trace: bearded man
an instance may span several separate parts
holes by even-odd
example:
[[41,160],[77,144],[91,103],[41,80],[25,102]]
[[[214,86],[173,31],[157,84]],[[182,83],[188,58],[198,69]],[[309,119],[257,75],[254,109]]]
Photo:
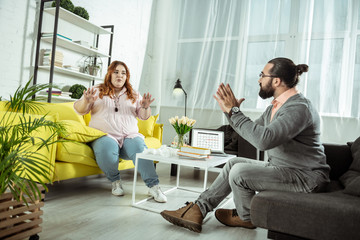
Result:
[[214,97],[235,131],[259,150],[267,151],[268,161],[259,161],[241,158],[234,158],[228,161],[219,175],[208,189],[201,194],[195,202],[188,203],[183,207],[174,211],[164,210],[161,214],[166,220],[176,225],[187,228],[196,232],[201,232],[203,220],[207,214],[212,211],[232,192],[235,209],[217,209],[215,215],[218,221],[227,226],[252,229],[256,227],[251,223],[250,208],[250,203],[256,192],[272,190],[310,193],[320,191],[329,181],[329,174],[330,168],[327,164],[323,146],[320,141],[320,121],[319,114],[308,99],[296,89],[301,74],[308,71],[308,66],[304,64],[295,65],[292,60],[285,58],[276,58],[269,61],[265,66],[259,76],[260,91],[259,96],[264,99],[274,97],[272,103],[258,119],[253,121],[239,109],[245,98],[237,99],[229,85],[221,83]]

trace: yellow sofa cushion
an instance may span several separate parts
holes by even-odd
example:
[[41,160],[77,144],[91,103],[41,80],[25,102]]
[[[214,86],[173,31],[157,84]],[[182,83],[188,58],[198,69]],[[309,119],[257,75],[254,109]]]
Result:
[[91,147],[84,143],[76,142],[59,142],[57,145],[56,160],[58,161],[76,163],[82,164],[95,167],[98,167],[95,158],[93,151]]
[[147,120],[142,120],[138,118],[138,124],[139,132],[146,137],[153,137],[153,133],[155,124],[157,119],[159,115],[160,114],[158,114],[154,116],[150,116]]
[[60,137],[70,140],[73,140],[79,142],[91,142],[107,134],[97,129],[89,127],[79,122],[72,120],[62,120],[58,122],[65,124],[64,125],[64,128],[65,126],[67,132],[66,135],[60,135]]
[[[98,167],[95,158],[93,151],[91,147],[84,143],[74,142],[59,142],[57,144],[56,161],[71,163],[81,164],[94,167]],[[134,167],[131,160],[129,160],[119,159],[120,163],[119,164],[119,170],[123,170],[126,165],[126,169],[129,168]]]
[[160,148],[162,143],[161,143],[159,139],[154,137],[146,137],[144,140],[147,147],[150,148]]

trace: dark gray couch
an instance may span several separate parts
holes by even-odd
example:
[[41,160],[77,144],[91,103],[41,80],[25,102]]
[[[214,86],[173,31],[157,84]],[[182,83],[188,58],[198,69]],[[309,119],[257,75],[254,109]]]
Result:
[[273,239],[314,239],[318,240],[345,239],[360,239],[360,137],[354,143],[345,145],[325,144],[325,151],[328,163],[331,167],[330,177],[331,181],[324,192],[311,194],[273,191],[264,191],[257,194],[253,199],[251,203],[251,213],[252,223],[257,226],[263,228],[268,229],[268,238]]

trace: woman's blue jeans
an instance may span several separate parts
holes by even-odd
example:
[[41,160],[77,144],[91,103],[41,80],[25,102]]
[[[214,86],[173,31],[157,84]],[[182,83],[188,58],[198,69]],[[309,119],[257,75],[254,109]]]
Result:
[[[93,149],[96,161],[101,170],[105,173],[106,177],[112,182],[120,179],[120,171],[118,170],[119,158],[126,159],[131,159],[135,165],[136,153],[141,153],[147,147],[144,141],[141,137],[129,138],[125,138],[122,148],[120,148],[117,142],[113,139],[107,136],[104,136],[92,142],[91,145],[92,149]],[[159,184],[159,180],[154,165],[153,161],[138,159],[138,171],[140,174],[147,187],[151,188],[151,187]]]

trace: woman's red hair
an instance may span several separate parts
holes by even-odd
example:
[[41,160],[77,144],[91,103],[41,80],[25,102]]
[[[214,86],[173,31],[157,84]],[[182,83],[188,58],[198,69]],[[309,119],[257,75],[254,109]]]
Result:
[[127,99],[130,99],[134,104],[136,100],[136,97],[133,89],[130,83],[130,74],[129,70],[127,66],[124,62],[118,61],[113,61],[109,66],[106,75],[104,79],[104,83],[103,83],[98,86],[99,90],[99,97],[102,99],[103,96],[110,96],[111,99],[115,94],[115,89],[112,83],[111,82],[111,74],[115,71],[117,66],[121,65],[125,68],[126,72],[126,80],[124,86],[126,89]]

